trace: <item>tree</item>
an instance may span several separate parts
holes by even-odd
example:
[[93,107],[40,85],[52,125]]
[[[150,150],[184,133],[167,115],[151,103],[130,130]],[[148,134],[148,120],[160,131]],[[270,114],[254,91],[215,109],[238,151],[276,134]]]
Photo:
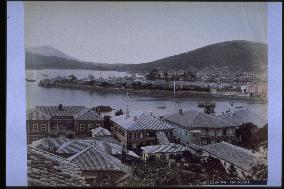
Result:
[[149,80],[155,80],[161,77],[160,76],[158,69],[157,71],[157,69],[153,69],[150,73],[146,75],[146,79]]
[[238,175],[237,170],[233,164],[231,164],[228,170],[228,176],[233,179],[237,179],[238,177]]
[[69,75],[68,77],[70,81],[76,81],[77,79],[77,77],[76,76],[72,74],[73,75]]
[[267,180],[268,176],[268,170],[267,165],[258,162],[255,166],[252,167],[252,179],[255,180]]
[[258,127],[252,123],[246,123],[242,125],[236,130],[236,137],[240,139],[237,143],[237,145],[242,146],[242,147],[254,150],[257,150],[257,146],[259,139]]

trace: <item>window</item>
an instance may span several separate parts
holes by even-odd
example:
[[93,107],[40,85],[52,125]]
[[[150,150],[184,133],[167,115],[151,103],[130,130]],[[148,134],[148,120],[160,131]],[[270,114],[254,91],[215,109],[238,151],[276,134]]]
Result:
[[41,131],[46,131],[46,124],[41,124]]
[[80,131],[84,131],[84,124],[80,124]]
[[140,138],[143,138],[143,133],[141,131]]
[[28,123],[27,125],[27,132],[31,131],[30,130],[30,127],[29,129],[30,125]]
[[97,123],[96,126],[99,127],[102,125],[99,123]]
[[33,131],[38,131],[38,124],[33,124]]
[[88,130],[92,130],[92,124],[88,124]]
[[34,139],[33,137],[33,141],[35,141],[39,139],[35,137]]

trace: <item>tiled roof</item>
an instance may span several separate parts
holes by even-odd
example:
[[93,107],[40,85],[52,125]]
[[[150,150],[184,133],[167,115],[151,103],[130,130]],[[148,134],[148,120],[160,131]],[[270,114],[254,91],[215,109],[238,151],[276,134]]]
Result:
[[73,140],[67,141],[67,142],[60,146],[56,152],[57,153],[65,154],[69,154],[73,155],[78,153],[85,149],[91,145],[93,145],[97,148],[106,153],[111,155],[120,154],[122,153],[122,147],[120,144],[116,144],[111,142],[105,141],[101,141],[89,139],[75,139]]
[[217,116],[221,119],[234,123],[238,125],[240,125],[244,123],[253,123],[257,126],[259,127],[263,127],[267,123],[266,119],[265,119],[250,111],[245,109],[241,109],[230,113],[228,113],[221,115]]
[[105,120],[102,117],[93,110],[89,109],[85,110],[82,110],[85,112],[80,113],[82,112],[77,113],[80,115],[76,115],[73,117],[77,120],[102,120],[100,121]]
[[28,183],[29,186],[75,186],[79,187],[88,186],[84,178],[80,176],[81,172],[77,164],[70,162],[65,159],[51,153],[46,152],[42,150],[34,148],[27,146],[27,163],[28,171],[27,169]]
[[60,146],[56,152],[56,153],[69,154],[73,154],[71,155],[78,153],[88,147],[95,142],[92,140],[82,140],[84,139],[80,140],[74,139],[75,140],[71,140],[67,142]]
[[112,135],[108,130],[101,127],[96,128],[91,130],[92,131],[92,135],[95,136],[112,136]]
[[[173,126],[170,125],[152,116],[145,113],[141,113],[143,114],[138,114],[131,116],[127,117],[125,114],[120,116],[118,116],[111,118],[111,120],[120,126],[127,130],[158,130],[173,129]],[[137,120],[135,122],[134,117],[135,116],[137,116]]]
[[79,166],[80,170],[97,171],[99,170],[104,171],[111,171],[109,170],[115,171],[119,171],[123,172],[127,174],[131,174],[131,169],[125,165],[121,163],[122,162],[118,159],[98,149],[93,145],[92,145],[80,152],[68,158],[68,160],[72,162],[76,162]]
[[26,118],[28,120],[48,120],[53,116],[65,116],[72,117],[76,120],[103,120],[103,118],[94,111],[83,106],[61,106],[64,108],[60,111],[58,106],[35,106],[37,107],[31,109],[27,111]]
[[256,164],[258,160],[261,156],[259,153],[254,151],[239,147],[226,142],[220,142],[222,143],[218,143],[204,146],[200,147],[205,151],[206,151],[210,154],[228,162],[235,165],[237,167],[248,172],[250,172],[251,168]]
[[60,111],[58,106],[36,106],[36,110],[37,109],[41,111],[50,116],[73,116],[81,111],[86,107],[83,106],[62,106],[63,109],[61,110]]
[[169,144],[169,141],[166,135],[163,131],[160,131],[156,132],[156,134],[159,144]]
[[181,145],[172,143],[164,145],[157,145],[141,147],[141,149],[144,151],[142,152],[149,153],[171,153],[187,151],[187,149]]
[[179,113],[176,113],[171,115],[165,116],[165,119],[175,124],[185,127],[189,129],[200,128],[220,128],[229,127],[233,127],[237,126],[233,123],[226,121],[215,116],[211,115],[201,112],[195,110],[191,110],[189,111],[183,112],[182,115],[179,115]]
[[54,138],[45,138],[34,141],[30,144],[31,147],[38,148],[44,150],[56,150],[64,143],[65,143],[70,140],[70,139],[63,137],[56,137]]
[[33,109],[28,110],[26,116],[26,120],[49,120],[51,117],[43,112],[35,108],[31,108]]

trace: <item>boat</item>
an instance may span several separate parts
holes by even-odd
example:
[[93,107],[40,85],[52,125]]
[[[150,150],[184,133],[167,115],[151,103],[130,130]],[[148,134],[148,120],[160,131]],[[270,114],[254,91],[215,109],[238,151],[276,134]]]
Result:
[[157,106],[159,107],[155,107],[161,109],[166,109],[166,106]]
[[237,106],[234,108],[243,108],[243,106]]
[[198,102],[198,107],[207,107],[211,106],[215,107],[216,104],[215,103],[207,102],[200,102],[199,104]]
[[113,110],[115,110],[109,106],[105,106],[101,105],[99,106],[91,108],[97,112],[99,111],[102,112],[109,112]]
[[35,82],[37,80],[27,79],[26,77],[26,81],[29,82]]

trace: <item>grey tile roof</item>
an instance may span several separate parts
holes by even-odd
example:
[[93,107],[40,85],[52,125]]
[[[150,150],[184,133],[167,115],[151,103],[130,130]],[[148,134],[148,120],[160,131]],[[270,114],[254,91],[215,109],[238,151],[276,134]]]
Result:
[[44,150],[56,150],[63,144],[70,140],[71,139],[69,139],[65,137],[56,137],[54,138],[45,138],[34,141],[30,144],[31,147],[38,148]]
[[96,128],[91,130],[92,131],[92,135],[95,136],[112,136],[112,135],[108,130],[101,127]]
[[78,153],[88,147],[95,142],[92,140],[83,140],[85,139],[79,140],[76,139],[68,141],[60,146],[56,152],[56,153],[63,154],[73,154],[71,155]]
[[[110,119],[117,124],[125,129],[130,131],[133,130],[158,130],[173,129],[174,127],[152,116],[145,113],[140,114],[139,112],[138,114],[128,117],[124,114],[125,115],[117,116]],[[134,120],[134,116],[137,116],[137,120],[135,122]]]
[[122,153],[122,146],[119,144],[114,143],[106,141],[100,140],[102,141],[97,140],[87,139],[76,139],[68,141],[60,146],[56,152],[56,153],[63,154],[69,154],[73,155],[78,153],[87,148],[91,145],[93,145],[97,148],[106,153],[111,155],[120,154]]
[[59,110],[59,107],[57,106],[36,106],[36,109],[40,110],[40,111],[45,113],[46,114],[50,116],[73,116],[81,111],[86,108],[83,106],[62,106],[63,108],[63,110]]
[[218,143],[204,146],[200,147],[205,151],[225,161],[235,165],[237,167],[248,172],[250,172],[252,167],[255,165],[262,155],[260,153],[250,150],[236,146],[226,142],[220,142],[222,143]]
[[168,144],[162,145],[157,145],[141,147],[141,149],[144,151],[142,152],[149,153],[171,153],[187,151],[187,149],[181,145],[172,143]]
[[88,186],[84,178],[80,176],[81,172],[77,164],[70,162],[65,159],[51,153],[46,152],[42,150],[34,148],[27,146],[27,167],[28,185],[31,186],[80,186]]
[[89,109],[84,109],[81,114],[81,112],[80,112],[74,116],[75,120],[98,120],[103,121],[104,119],[98,114],[93,110]]
[[179,113],[176,113],[171,115],[165,116],[165,119],[168,121],[173,123],[184,127],[189,129],[202,128],[219,128],[230,127],[234,127],[238,126],[233,123],[226,121],[215,116],[211,115],[201,112],[195,110],[191,110],[189,111],[183,112],[182,115],[179,115]]
[[159,144],[169,144],[169,141],[166,135],[163,131],[160,131],[156,132],[156,134]]
[[83,106],[63,106],[63,110],[59,110],[58,106],[35,106],[37,107],[31,109],[27,111],[26,118],[28,120],[50,120],[52,116],[63,116],[72,117],[76,120],[98,120],[103,121],[104,119],[94,111]]
[[49,120],[51,117],[43,112],[35,108],[31,108],[33,109],[28,110],[26,116],[26,120]]
[[127,174],[131,174],[131,169],[127,166],[121,163],[122,162],[118,159],[98,149],[93,145],[92,145],[80,152],[68,158],[68,160],[72,162],[76,162],[79,166],[80,170],[97,171],[119,171],[123,172]]
[[238,125],[240,125],[244,123],[253,123],[257,126],[259,127],[263,127],[267,123],[266,119],[261,117],[254,113],[248,110],[244,109],[240,109],[230,113],[228,113],[221,115],[217,116],[221,119],[234,123]]

